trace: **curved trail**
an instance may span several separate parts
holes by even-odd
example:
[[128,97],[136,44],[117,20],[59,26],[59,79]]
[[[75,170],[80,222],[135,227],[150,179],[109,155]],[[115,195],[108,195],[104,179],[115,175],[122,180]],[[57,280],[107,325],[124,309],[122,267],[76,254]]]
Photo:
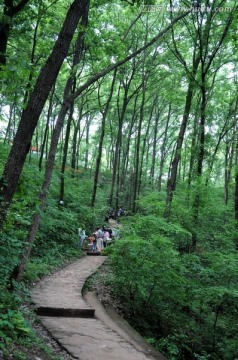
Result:
[[102,265],[106,258],[102,256],[85,256],[72,264],[43,279],[32,291],[31,297],[36,306],[36,310],[43,324],[51,333],[54,338],[71,354],[77,359],[84,360],[140,360],[151,359],[166,360],[163,356],[149,345],[130,327],[128,323],[124,320],[111,309],[105,310],[95,295],[91,293],[86,294],[85,301],[82,296],[82,288],[87,278],[91,275]]

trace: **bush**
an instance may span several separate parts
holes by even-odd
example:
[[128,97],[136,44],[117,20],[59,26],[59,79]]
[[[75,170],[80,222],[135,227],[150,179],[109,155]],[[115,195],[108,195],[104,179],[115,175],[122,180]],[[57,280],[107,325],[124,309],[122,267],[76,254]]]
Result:
[[188,231],[180,226],[179,224],[175,224],[168,222],[164,219],[160,217],[153,215],[142,216],[140,215],[136,215],[128,218],[124,221],[125,227],[124,231],[125,237],[133,231],[135,235],[147,240],[151,239],[151,237],[159,235],[170,239],[178,250],[184,251],[190,247],[192,243],[192,234]]

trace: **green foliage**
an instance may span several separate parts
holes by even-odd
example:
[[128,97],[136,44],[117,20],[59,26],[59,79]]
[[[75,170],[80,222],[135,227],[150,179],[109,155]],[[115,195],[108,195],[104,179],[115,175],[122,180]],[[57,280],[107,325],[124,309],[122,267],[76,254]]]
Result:
[[[140,329],[147,328],[149,332],[157,331],[158,324],[165,332],[170,323],[179,326],[179,320],[173,317],[173,310],[181,308],[185,294],[183,288],[184,279],[181,277],[182,269],[179,263],[178,253],[174,250],[171,242],[167,239],[157,235],[146,241],[134,235],[130,237],[128,235],[125,240],[116,241],[110,258],[114,275],[113,280],[113,284],[117,295],[121,297],[131,318],[135,318],[136,327]],[[170,300],[171,312],[169,312],[168,303]],[[166,312],[166,322],[164,321],[163,316]]]
[[22,242],[15,237],[14,237],[3,232],[0,232],[0,261],[1,265],[0,270],[0,284],[2,284],[2,286],[7,286],[9,282],[9,275],[13,269],[18,263],[22,247]]
[[[125,315],[143,335],[170,359],[230,359],[235,358],[238,343],[236,339],[230,343],[228,339],[235,339],[238,310],[237,273],[238,260],[236,250],[226,245],[224,252],[220,252],[221,244],[217,245],[218,251],[204,251],[190,254],[185,252],[183,247],[191,238],[191,234],[180,225],[168,223],[162,218],[149,214],[149,209],[146,216],[136,215],[123,220],[122,239],[118,240],[109,250],[110,261],[113,273],[110,279],[116,294],[122,301]],[[225,227],[219,226],[218,231],[224,230]],[[212,229],[214,236],[218,234]],[[216,247],[214,243],[210,249]],[[178,252],[181,248],[181,243],[183,251]]]
[[142,196],[138,201],[138,212],[141,214],[145,215],[149,215],[162,216],[164,211],[165,195],[165,193],[163,193],[156,191],[157,192],[150,191]]
[[[234,359],[237,355],[237,252],[235,248],[237,233],[234,222],[233,197],[229,205],[224,205],[223,193],[224,173],[224,155],[228,154],[232,176],[236,169],[231,155],[235,148],[237,85],[234,75],[237,55],[235,50],[237,19],[231,25],[222,48],[215,50],[228,19],[229,12],[216,11],[210,19],[207,13],[194,13],[174,26],[173,33],[177,48],[174,48],[170,31],[159,42],[119,68],[105,129],[104,151],[101,168],[107,168],[106,180],[100,181],[94,210],[89,205],[92,192],[92,181],[100,129],[89,129],[89,143],[85,137],[85,119],[89,113],[94,128],[99,118],[97,95],[104,104],[112,77],[109,73],[101,83],[100,95],[92,88],[77,106],[73,119],[74,131],[80,110],[83,114],[78,135],[78,166],[84,167],[85,150],[89,151],[88,164],[89,171],[80,168],[75,178],[65,171],[64,206],[59,206],[59,163],[55,165],[46,211],[41,213],[42,220],[23,281],[32,282],[68,261],[81,255],[78,245],[77,228],[83,225],[89,235],[97,225],[101,225],[108,210],[106,202],[110,189],[112,165],[118,128],[118,116],[123,105],[122,91],[130,81],[120,149],[120,167],[117,178],[121,187],[120,198],[130,211],[135,181],[127,174],[120,180],[121,171],[126,162],[127,172],[134,171],[136,142],[140,112],[143,117],[141,133],[141,144],[145,142],[145,153],[140,145],[141,179],[137,215],[122,220],[124,238],[105,250],[110,257],[114,274],[112,278],[116,292],[125,305],[125,312],[129,318],[135,318],[134,325],[171,359]],[[33,3],[12,20],[6,65],[1,70],[1,97],[0,122],[9,120],[10,130],[6,140],[11,143],[24,107],[25,97],[30,92],[55,41],[70,2],[62,0],[54,2],[46,0]],[[120,1],[93,0],[90,8],[89,23],[84,42],[83,64],[75,67],[80,83],[109,65],[138,49],[165,27],[175,14],[157,9],[166,6],[163,1],[141,0]],[[11,206],[4,231],[0,235],[0,302],[3,306],[3,317],[0,321],[6,332],[6,337],[0,335],[6,345],[13,339],[30,335],[19,310],[20,304],[17,294],[8,294],[9,279],[12,271],[19,262],[34,211],[39,211],[38,196],[44,176],[37,169],[37,159],[28,157]],[[196,57],[193,49],[204,58],[204,67],[211,60],[211,71],[207,68],[206,83],[205,142],[204,146],[203,175],[198,182],[196,174],[200,136],[200,64],[195,79],[194,92],[183,147],[179,152],[181,160],[177,178],[177,188],[173,195],[170,222],[163,220],[166,192],[166,182],[174,152],[176,140],[184,109],[189,73]],[[42,143],[48,109],[52,108],[47,144],[62,100],[63,87],[70,73],[75,43],[73,39],[67,60],[63,64],[54,88],[53,102],[43,110],[33,140],[39,147]],[[155,165],[156,178],[163,160],[162,178],[163,192],[154,191],[157,179],[149,179],[154,149],[156,154]],[[0,142],[0,171],[4,166],[9,149]],[[159,5],[148,10],[157,10],[140,14],[143,5]],[[63,131],[57,159],[61,158],[65,131]],[[193,253],[189,253],[194,237],[198,241]],[[140,108],[142,93],[146,94],[144,108]],[[145,76],[145,89],[138,88]],[[191,170],[191,182],[188,187],[188,174]],[[25,357],[19,352],[14,353],[20,359]],[[215,148],[219,145],[212,167]],[[230,187],[232,193],[234,186],[231,180]],[[215,0],[214,6],[223,4]],[[172,116],[168,119],[168,106]],[[156,116],[160,123],[155,127]],[[54,21],[56,9],[58,22]],[[168,120],[168,132],[164,129]],[[68,161],[71,155],[69,146]]]
[[[220,248],[223,251],[231,252],[234,251],[236,235],[235,224],[233,217],[233,204],[224,205],[223,189],[219,188],[215,188],[211,186],[207,186],[203,183],[189,190],[187,187],[186,183],[181,183],[178,187],[175,193],[170,221],[178,223],[184,228],[199,239],[198,246],[201,250],[208,251],[215,251]],[[195,213],[194,199],[197,193],[199,193],[200,199],[199,207],[197,216],[194,215]]]
[[18,336],[27,335],[29,334],[31,330],[30,329],[22,315],[19,311],[9,310],[8,310],[6,314],[1,315],[0,328],[1,330],[0,335],[1,333],[1,338],[7,343],[8,343],[10,339],[14,338],[14,339],[18,337]]
[[126,236],[131,233],[131,226],[134,233],[144,239],[149,240],[155,236],[155,235],[164,236],[170,239],[174,244],[177,249],[184,250],[191,245],[192,238],[192,234],[178,224],[172,223],[167,221],[161,217],[154,215],[140,216],[142,215],[135,215],[135,216],[128,218],[124,221],[125,225],[124,232]]
[[7,345],[11,344],[13,341],[18,339],[22,337],[26,337],[31,335],[32,331],[23,316],[23,315],[19,309],[20,304],[19,299],[16,294],[12,294],[7,291],[6,290],[3,285],[0,285],[0,339],[1,337],[0,348],[3,349]]

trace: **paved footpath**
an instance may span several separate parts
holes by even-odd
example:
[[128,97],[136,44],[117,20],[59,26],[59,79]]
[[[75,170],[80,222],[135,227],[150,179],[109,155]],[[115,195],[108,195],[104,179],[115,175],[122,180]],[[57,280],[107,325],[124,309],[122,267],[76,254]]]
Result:
[[167,359],[145,342],[135,330],[131,328],[129,324],[111,309],[105,310],[95,295],[91,293],[87,294],[84,301],[82,294],[82,288],[87,278],[91,275],[102,265],[106,258],[103,256],[85,256],[68,266],[45,278],[33,289],[31,297],[35,305],[37,313],[40,317],[43,324],[51,333],[54,338],[61,343],[64,348],[77,359],[84,360],[139,360],[152,359],[165,360]]

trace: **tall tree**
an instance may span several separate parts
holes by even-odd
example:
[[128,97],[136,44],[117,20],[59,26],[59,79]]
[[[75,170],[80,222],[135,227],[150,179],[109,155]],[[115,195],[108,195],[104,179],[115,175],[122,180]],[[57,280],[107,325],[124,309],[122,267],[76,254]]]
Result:
[[[235,154],[236,158],[235,159],[235,166],[236,164],[235,171],[235,195],[234,202],[235,214],[235,218],[237,227],[238,229],[238,138],[237,136],[236,143],[236,147]],[[238,241],[237,243],[237,248],[238,246]]]
[[[103,105],[102,105],[100,100],[100,96],[98,96],[98,98],[100,110],[102,117],[101,128],[101,132],[99,140],[98,152],[96,162],[96,166],[94,178],[94,183],[92,195],[91,200],[91,206],[93,209],[95,202],[98,183],[99,174],[101,161],[103,145],[105,130],[106,119],[108,112],[113,93],[114,86],[116,78],[116,69],[115,69],[111,86],[108,98],[105,105],[103,110]],[[99,90],[100,92],[100,88],[99,86]]]

